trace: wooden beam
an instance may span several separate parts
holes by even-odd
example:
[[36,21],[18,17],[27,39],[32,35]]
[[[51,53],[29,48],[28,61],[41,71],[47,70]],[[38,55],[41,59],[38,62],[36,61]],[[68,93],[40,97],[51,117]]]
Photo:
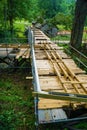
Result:
[[35,96],[36,98],[36,96],[48,99],[62,100],[72,101],[81,102],[87,102],[87,96],[85,95],[76,94],[72,94],[57,92],[45,92],[41,91],[43,92],[33,92],[33,96]]
[[31,80],[34,78],[32,77],[26,77],[26,79]]

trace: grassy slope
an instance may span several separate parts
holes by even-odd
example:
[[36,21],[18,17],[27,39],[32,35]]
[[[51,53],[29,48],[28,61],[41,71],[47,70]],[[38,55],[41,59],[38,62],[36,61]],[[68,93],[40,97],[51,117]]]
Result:
[[24,130],[26,128],[30,130],[33,130],[34,128],[34,121],[35,123],[34,116],[34,106],[32,94],[31,88],[32,86],[31,81],[25,79],[26,76],[27,75],[21,72],[17,73],[17,72],[15,73],[7,73],[1,74],[0,83],[0,125],[1,123],[0,128],[2,130],[8,130],[6,129],[13,130],[18,130],[16,129]]

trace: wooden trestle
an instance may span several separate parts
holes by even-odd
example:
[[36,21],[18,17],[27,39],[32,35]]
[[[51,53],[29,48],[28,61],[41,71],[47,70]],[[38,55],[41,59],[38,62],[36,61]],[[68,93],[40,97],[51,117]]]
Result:
[[[43,34],[40,30],[36,29],[34,30],[35,44],[35,54],[37,69],[39,77],[39,81],[41,90],[43,92],[34,92],[34,96],[37,96],[38,94],[39,101],[38,99],[38,103],[39,117],[41,122],[41,119],[40,114],[42,114],[42,116],[45,114],[46,118],[50,118],[50,115],[53,113],[49,114],[50,113],[45,110],[51,110],[58,109],[66,107],[71,107],[74,109],[76,109],[82,106],[85,108],[87,107],[87,74],[81,69],[77,66],[73,59],[64,52],[62,47],[60,47],[52,42],[51,42],[49,38]],[[66,118],[63,113],[63,119]],[[40,110],[44,110],[45,111],[43,115],[43,112]],[[48,92],[48,94],[43,93],[45,92]],[[47,112],[48,114],[48,116],[46,116]],[[60,117],[59,119],[61,119]],[[43,119],[42,120],[43,122]],[[48,119],[47,120],[48,122]]]
[[21,58],[25,59],[23,58],[28,59],[30,55],[30,48],[28,44],[1,44],[0,47],[0,57],[2,58],[7,57],[7,55],[10,57],[15,57],[17,59]]

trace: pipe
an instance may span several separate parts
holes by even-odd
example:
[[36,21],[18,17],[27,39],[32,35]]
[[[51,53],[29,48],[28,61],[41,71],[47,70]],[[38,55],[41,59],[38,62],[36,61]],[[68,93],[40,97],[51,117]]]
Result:
[[[34,91],[41,92],[41,89],[40,90],[39,77],[38,77],[37,65],[36,65],[35,51],[34,51],[34,44],[35,44],[35,41],[34,41],[33,31],[29,30],[29,32],[28,32],[28,42],[30,44],[30,48],[32,49],[30,50],[31,59],[32,59],[32,74],[33,74],[33,79],[34,81],[33,81],[33,85],[34,85]],[[35,98],[34,98],[34,104],[35,104],[35,117],[36,117],[36,122],[35,122],[36,130],[38,130],[39,121],[38,121],[38,95],[35,96]],[[30,39],[29,39],[29,36],[30,36]],[[29,40],[31,40],[29,41]]]
[[34,48],[34,44],[33,31],[31,33],[32,39],[31,48],[32,62],[33,71],[33,75],[35,82],[34,87],[35,85],[34,89],[35,87],[35,91],[40,92],[41,92],[41,88],[40,87],[38,74],[36,62],[35,53]]
[[69,44],[70,48],[71,48],[75,51],[82,56],[87,60],[87,57],[76,49],[70,45]]
[[87,117],[82,117],[78,118],[68,119],[57,120],[46,122],[42,122],[38,124],[44,124],[57,123],[63,123],[67,122],[76,121],[87,120]]

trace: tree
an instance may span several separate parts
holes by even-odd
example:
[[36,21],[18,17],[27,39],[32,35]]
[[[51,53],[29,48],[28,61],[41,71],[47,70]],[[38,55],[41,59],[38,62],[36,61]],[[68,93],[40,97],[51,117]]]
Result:
[[73,13],[75,4],[75,0],[62,0],[61,3],[61,11],[62,13],[71,15]]
[[5,14],[6,10],[5,12],[6,8],[5,10],[6,2],[5,0],[1,0],[0,3],[0,28],[4,27],[5,19]]
[[38,0],[38,5],[41,11],[44,12],[44,18],[51,18],[55,16],[58,12],[60,9],[61,0],[56,1],[58,0]]
[[29,20],[30,22],[34,20],[39,16],[41,16],[41,11],[39,9],[38,5],[38,1],[36,0],[31,0],[30,4],[29,13]]
[[13,32],[13,23],[16,18],[20,19],[25,18],[25,19],[29,19],[29,15],[30,1],[28,0],[21,0],[23,1],[19,0],[5,0],[5,7],[6,13],[4,14],[8,15],[4,17],[6,17],[6,20],[8,24],[8,28],[10,28],[11,35]]
[[82,43],[83,31],[86,18],[87,12],[87,0],[77,0],[76,3],[75,12],[75,16],[72,29],[71,38],[71,42],[70,40],[71,45],[78,49],[80,48]]

